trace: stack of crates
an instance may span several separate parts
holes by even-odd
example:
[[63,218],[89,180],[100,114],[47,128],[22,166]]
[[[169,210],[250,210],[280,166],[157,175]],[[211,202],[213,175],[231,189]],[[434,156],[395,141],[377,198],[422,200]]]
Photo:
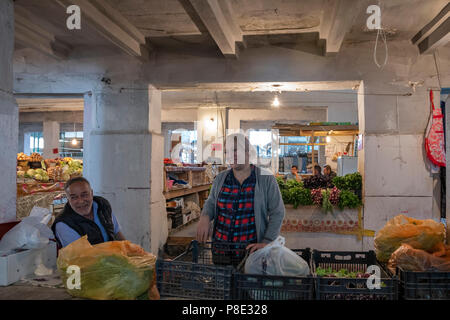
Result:
[[[170,297],[174,298],[224,300],[232,299],[237,300],[311,300],[314,296],[314,280],[312,276],[300,277],[261,275],[244,274],[241,270],[245,261],[247,244],[241,243],[212,243],[200,244],[193,240],[188,249],[184,253],[170,261],[157,260],[157,279],[158,287],[161,297]],[[293,250],[309,264],[312,250],[306,249]]]

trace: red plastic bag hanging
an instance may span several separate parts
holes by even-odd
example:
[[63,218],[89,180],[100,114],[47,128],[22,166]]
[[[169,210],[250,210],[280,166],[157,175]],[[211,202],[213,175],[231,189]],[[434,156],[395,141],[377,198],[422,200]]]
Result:
[[443,126],[443,115],[440,107],[436,109],[433,102],[433,92],[434,91],[430,90],[430,100],[432,108],[432,117],[428,126],[427,134],[425,140],[425,147],[427,155],[430,160],[434,165],[444,167],[446,166],[445,143],[444,133]]

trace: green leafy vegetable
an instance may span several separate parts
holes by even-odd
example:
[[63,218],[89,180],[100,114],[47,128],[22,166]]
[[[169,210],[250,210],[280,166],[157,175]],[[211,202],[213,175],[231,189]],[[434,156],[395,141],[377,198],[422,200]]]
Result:
[[340,209],[349,208],[357,208],[361,206],[362,204],[361,200],[358,197],[354,192],[346,190],[342,190],[340,194],[338,206]]
[[329,211],[333,212],[333,207],[330,201],[330,190],[328,189],[323,189],[322,192],[322,208],[325,213],[326,213]]
[[340,176],[334,177],[332,181],[333,183],[338,189],[343,190],[359,191],[362,187],[362,177],[359,172],[355,172],[357,173],[348,174],[344,176]]
[[296,208],[300,205],[304,206],[313,204],[311,196],[310,190],[307,189],[299,186],[297,186],[290,189],[289,190],[289,199],[291,204],[293,204],[294,208]]

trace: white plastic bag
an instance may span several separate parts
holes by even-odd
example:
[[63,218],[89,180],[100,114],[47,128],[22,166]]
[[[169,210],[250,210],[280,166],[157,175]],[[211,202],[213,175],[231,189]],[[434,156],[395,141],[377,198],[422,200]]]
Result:
[[307,276],[310,272],[307,262],[291,250],[284,246],[285,242],[285,238],[279,235],[273,242],[249,255],[245,264],[245,274],[252,274],[274,275],[287,276]]
[[53,239],[54,237],[52,230],[47,225],[51,218],[51,214],[49,210],[44,208],[34,207],[29,216],[25,218],[18,224],[6,233],[0,241],[0,252],[8,252],[15,249],[39,249],[45,247],[48,243],[50,238]]

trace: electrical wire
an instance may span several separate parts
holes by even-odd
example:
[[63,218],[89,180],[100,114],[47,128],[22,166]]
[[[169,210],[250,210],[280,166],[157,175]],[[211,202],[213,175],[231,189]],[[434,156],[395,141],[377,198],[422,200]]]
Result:
[[[388,50],[386,34],[383,29],[378,29],[375,45],[374,50],[374,55],[373,53],[375,65],[376,64],[381,70],[387,63],[388,59]],[[381,33],[381,38],[383,41],[385,45],[385,58],[384,62],[382,66],[378,63],[377,57],[377,53],[378,39],[380,35]]]
[[440,89],[442,89],[441,81],[440,79],[440,75],[437,62],[436,55],[436,51],[434,51],[433,55],[435,63],[436,71],[439,84]]

